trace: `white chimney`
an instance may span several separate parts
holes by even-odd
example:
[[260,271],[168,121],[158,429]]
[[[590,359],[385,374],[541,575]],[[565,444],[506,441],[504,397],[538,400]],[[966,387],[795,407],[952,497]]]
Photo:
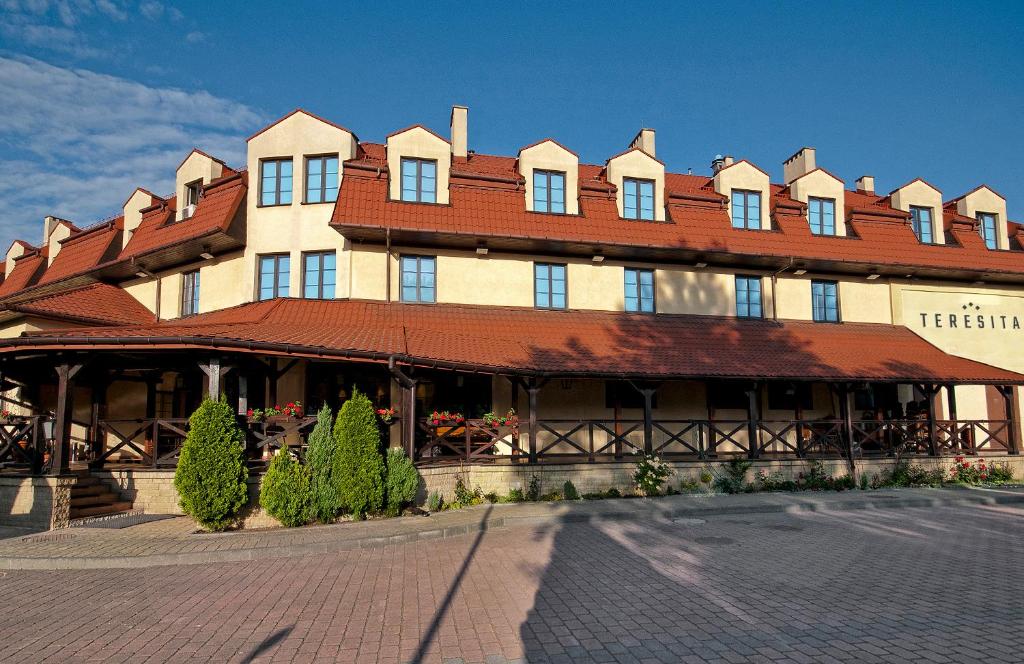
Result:
[[39,246],[47,246],[52,232],[61,221],[59,218],[52,216],[46,216],[44,220],[42,244]]
[[652,157],[656,157],[655,148],[655,130],[648,128],[642,128],[633,140],[630,146],[632,148],[638,148]]
[[451,115],[451,148],[453,157],[467,157],[468,153],[468,108],[460,105],[453,105]]
[[802,176],[816,169],[816,155],[814,147],[804,147],[784,162],[784,181],[787,185]]
[[728,155],[724,156],[720,155],[716,155],[711,164],[711,167],[713,174],[717,174],[718,172],[734,163],[733,157]]
[[857,191],[870,194],[874,194],[874,176],[864,175],[856,180],[855,185]]

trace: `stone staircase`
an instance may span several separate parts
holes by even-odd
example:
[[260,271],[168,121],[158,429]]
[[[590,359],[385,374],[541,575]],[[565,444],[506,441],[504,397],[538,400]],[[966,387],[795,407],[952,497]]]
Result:
[[71,491],[70,519],[77,519],[89,517],[105,516],[130,511],[133,506],[132,502],[123,500],[117,489],[110,486],[90,474],[87,469],[73,471],[78,476],[76,482]]

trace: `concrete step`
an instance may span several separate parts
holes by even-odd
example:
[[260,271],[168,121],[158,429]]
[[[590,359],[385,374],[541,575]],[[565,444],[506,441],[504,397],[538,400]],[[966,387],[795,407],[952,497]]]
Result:
[[71,509],[69,517],[74,519],[91,516],[95,516],[119,513],[128,511],[132,509],[132,502],[121,501],[102,505]]
[[70,505],[72,509],[116,503],[120,501],[120,496],[108,490],[98,494],[83,496],[72,496]]

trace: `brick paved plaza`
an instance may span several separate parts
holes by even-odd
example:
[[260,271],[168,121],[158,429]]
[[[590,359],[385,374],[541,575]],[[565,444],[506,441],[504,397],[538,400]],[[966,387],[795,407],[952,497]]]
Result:
[[709,517],[705,520],[592,521],[539,528],[512,527],[447,539],[297,558],[131,570],[0,571],[4,610],[0,615],[0,661],[430,662],[868,662],[897,661],[1018,662],[1024,659],[1024,590],[1019,571],[1024,549],[1024,509],[1000,506]]

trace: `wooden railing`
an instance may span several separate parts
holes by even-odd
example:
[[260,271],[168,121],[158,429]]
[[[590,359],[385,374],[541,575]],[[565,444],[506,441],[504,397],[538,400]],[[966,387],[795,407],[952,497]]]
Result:
[[521,432],[489,426],[481,420],[469,420],[463,424],[435,424],[420,420],[415,460],[422,463],[513,460],[518,461],[606,461],[633,457],[648,452],[673,460],[696,460],[730,458],[853,458],[876,456],[943,455],[1013,452],[1010,421],[1006,420],[870,420],[815,419],[789,420],[651,420],[648,427],[644,420],[564,419],[538,419],[532,437],[524,420]]
[[[127,449],[133,451],[142,464],[154,467],[172,467],[176,465],[181,446],[188,432],[188,420],[184,418],[137,418],[133,419],[100,420],[93,436],[94,452],[90,459],[90,465],[101,465],[111,459],[115,453]],[[108,449],[106,447],[111,438],[118,442]]]
[[7,468],[25,472],[38,473],[42,471],[47,455],[47,449],[43,431],[43,424],[49,417],[40,415],[14,416],[0,421],[0,468]]

